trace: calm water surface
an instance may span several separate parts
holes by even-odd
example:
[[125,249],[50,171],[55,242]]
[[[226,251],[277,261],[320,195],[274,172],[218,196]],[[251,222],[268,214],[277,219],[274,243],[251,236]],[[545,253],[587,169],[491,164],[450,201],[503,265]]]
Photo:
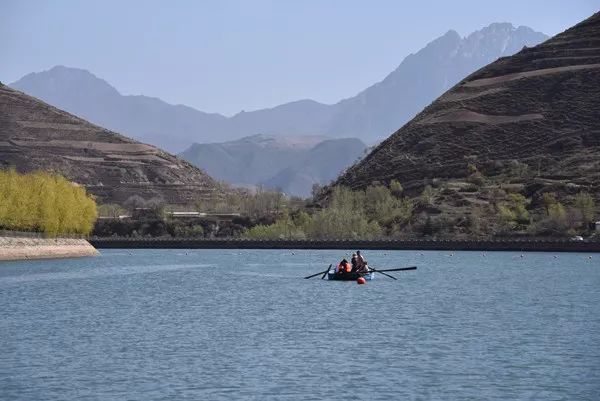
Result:
[[304,278],[343,256],[339,251],[104,250],[101,257],[71,260],[0,263],[0,400],[121,400],[338,399],[461,399],[600,400],[600,255],[581,254],[507,253],[455,252],[365,252],[373,267],[419,266],[417,271],[397,273],[398,282],[382,276],[365,285]]

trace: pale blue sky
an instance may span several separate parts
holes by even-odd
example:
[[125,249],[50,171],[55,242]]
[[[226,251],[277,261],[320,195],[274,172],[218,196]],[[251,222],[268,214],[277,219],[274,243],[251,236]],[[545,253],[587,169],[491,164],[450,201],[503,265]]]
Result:
[[46,70],[58,64],[87,69],[111,83],[124,94],[142,94],[159,97],[168,102],[186,104],[205,111],[232,114],[239,111],[269,107],[285,102],[308,97],[329,104],[352,95],[381,79],[395,68],[405,56],[452,28],[463,36],[493,22],[512,22],[515,26],[525,25],[550,35],[560,32],[600,9],[598,0],[509,0],[503,1],[463,0],[459,1],[339,0],[250,0],[160,1],[2,0],[0,14],[0,80],[9,84],[29,72]]

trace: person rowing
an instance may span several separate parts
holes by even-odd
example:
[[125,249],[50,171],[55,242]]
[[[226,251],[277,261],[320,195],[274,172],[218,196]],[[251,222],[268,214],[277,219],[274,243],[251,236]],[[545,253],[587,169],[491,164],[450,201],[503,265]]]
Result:
[[351,260],[352,270],[350,271],[354,272],[357,272],[358,268],[357,258],[357,254],[353,252]]
[[356,271],[359,273],[364,274],[369,273],[370,270],[369,270],[367,262],[362,255],[360,250],[359,249],[356,253]]

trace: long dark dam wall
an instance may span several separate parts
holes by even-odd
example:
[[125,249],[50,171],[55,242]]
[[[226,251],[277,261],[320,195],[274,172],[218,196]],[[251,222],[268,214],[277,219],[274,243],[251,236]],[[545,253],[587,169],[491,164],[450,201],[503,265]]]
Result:
[[600,241],[533,240],[493,240],[477,241],[437,240],[379,240],[371,241],[339,240],[321,240],[317,241],[297,240],[269,240],[211,239],[132,239],[96,238],[89,241],[95,248],[119,248],[124,249],[131,248],[166,249],[170,248],[189,249],[342,249],[399,250],[449,250],[458,251],[462,250],[485,251],[534,251],[557,252],[600,252]]

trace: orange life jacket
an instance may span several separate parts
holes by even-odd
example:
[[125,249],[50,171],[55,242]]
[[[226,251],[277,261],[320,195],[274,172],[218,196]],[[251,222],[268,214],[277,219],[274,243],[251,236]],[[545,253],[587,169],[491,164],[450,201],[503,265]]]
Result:
[[347,263],[340,263],[338,266],[338,272],[345,273],[343,272],[349,273],[351,272],[352,268],[350,264],[351,263],[345,262]]

